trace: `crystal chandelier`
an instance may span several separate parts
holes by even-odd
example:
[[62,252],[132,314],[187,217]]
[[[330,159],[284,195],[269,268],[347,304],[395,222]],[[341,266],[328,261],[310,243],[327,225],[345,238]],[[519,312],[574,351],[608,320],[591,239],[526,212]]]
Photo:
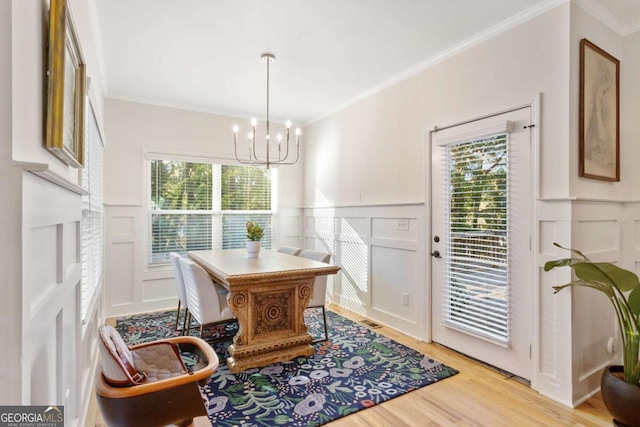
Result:
[[[286,134],[284,143],[281,133],[277,135],[277,160],[271,151],[269,112],[269,65],[275,61],[275,55],[268,53],[264,53],[261,57],[262,61],[266,63],[267,69],[267,98],[266,121],[266,156],[260,159],[256,154],[256,128],[257,122],[254,117],[251,122],[252,129],[248,134],[249,159],[239,159],[237,145],[239,127],[235,124],[233,128],[234,134],[234,147],[235,157],[238,162],[255,166],[266,166],[267,170],[272,165],[290,165],[296,163],[299,158],[299,139],[301,132],[299,128],[295,129],[296,140],[296,156],[295,160],[286,162],[289,155],[289,146],[291,122],[287,120],[286,127]],[[283,149],[282,145],[286,145]]]

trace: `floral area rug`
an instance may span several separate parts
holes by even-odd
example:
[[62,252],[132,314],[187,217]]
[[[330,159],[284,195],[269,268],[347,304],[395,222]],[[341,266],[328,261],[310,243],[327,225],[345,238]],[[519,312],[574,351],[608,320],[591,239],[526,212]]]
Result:
[[[313,357],[299,357],[294,360],[232,374],[224,363],[228,355],[225,349],[232,341],[222,341],[212,344],[220,359],[220,366],[204,389],[209,399],[209,417],[213,425],[229,427],[318,426],[454,375],[458,371],[335,313],[327,311],[329,341],[314,344],[316,351]],[[130,345],[178,335],[174,330],[176,311],[118,318],[117,329]],[[308,309],[305,313],[305,321],[314,338],[323,336],[322,310]],[[205,339],[234,334],[238,324],[232,323],[205,330]]]

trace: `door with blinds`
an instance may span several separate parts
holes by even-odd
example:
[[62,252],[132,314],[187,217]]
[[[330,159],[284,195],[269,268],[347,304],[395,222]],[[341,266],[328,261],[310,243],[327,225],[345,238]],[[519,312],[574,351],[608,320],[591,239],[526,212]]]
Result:
[[531,228],[531,180],[530,107],[433,132],[432,219],[432,335],[434,341],[525,379],[531,379],[532,286],[530,242]]

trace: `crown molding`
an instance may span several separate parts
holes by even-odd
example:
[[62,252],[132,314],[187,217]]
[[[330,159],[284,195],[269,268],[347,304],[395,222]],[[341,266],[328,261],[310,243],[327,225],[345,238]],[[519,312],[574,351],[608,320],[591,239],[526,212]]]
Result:
[[562,4],[567,3],[572,0],[547,0],[536,5],[493,26],[456,45],[437,54],[429,58],[425,61],[393,77],[385,82],[362,93],[349,100],[332,110],[308,121],[303,124],[305,127],[332,115],[387,88],[411,77],[431,67],[471,48],[475,46],[546,12]]
[[640,22],[635,25],[631,26],[623,23],[616,17],[603,7],[595,0],[570,0],[583,9],[602,23],[621,36],[624,37],[640,30]]

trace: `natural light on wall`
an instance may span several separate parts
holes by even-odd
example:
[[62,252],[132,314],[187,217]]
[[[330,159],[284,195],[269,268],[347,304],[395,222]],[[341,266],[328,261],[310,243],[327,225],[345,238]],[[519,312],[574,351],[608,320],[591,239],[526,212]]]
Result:
[[368,269],[369,261],[368,246],[362,239],[359,234],[351,225],[348,218],[341,218],[339,231],[340,243],[341,281],[341,286],[340,305],[346,307],[350,310],[361,314],[365,314],[364,307],[368,304],[365,299],[368,294]]
[[315,232],[311,237],[314,242],[308,242],[307,247],[319,251],[327,252],[332,254],[332,262],[342,268],[338,274],[329,277],[327,291],[333,302],[351,311],[361,314],[366,314],[365,308],[367,304],[365,300],[367,293],[369,280],[368,276],[369,266],[368,246],[361,238],[362,231],[358,232],[352,225],[347,218],[336,217],[336,208],[331,206],[320,190],[316,188],[315,199],[317,208],[313,210],[312,224],[308,223],[307,228]]

